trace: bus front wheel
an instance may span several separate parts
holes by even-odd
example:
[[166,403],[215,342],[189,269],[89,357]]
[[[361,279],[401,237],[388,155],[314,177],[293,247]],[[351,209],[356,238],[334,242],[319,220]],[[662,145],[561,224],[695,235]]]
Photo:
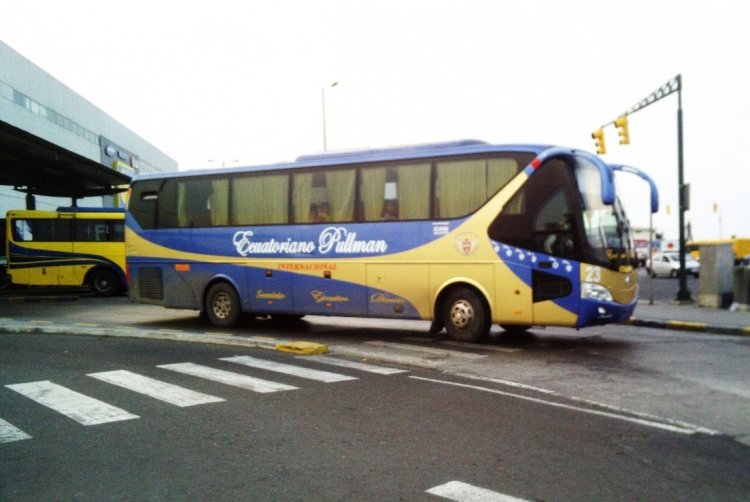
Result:
[[205,311],[208,318],[213,325],[218,327],[227,328],[236,326],[241,316],[241,310],[239,296],[232,286],[224,282],[219,282],[210,287],[206,295],[205,302]]
[[451,291],[445,296],[442,307],[443,322],[449,338],[455,341],[468,342],[476,341],[487,336],[491,326],[489,311],[484,301],[476,291],[467,287],[459,287]]

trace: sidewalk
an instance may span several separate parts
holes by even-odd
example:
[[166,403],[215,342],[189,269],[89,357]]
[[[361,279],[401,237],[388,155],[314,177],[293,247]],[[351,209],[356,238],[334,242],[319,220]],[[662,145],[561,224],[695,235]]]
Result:
[[640,300],[632,317],[625,323],[638,326],[722,334],[750,336],[750,311],[734,311],[699,306],[697,303],[685,305],[671,302],[655,302],[651,305],[648,300]]

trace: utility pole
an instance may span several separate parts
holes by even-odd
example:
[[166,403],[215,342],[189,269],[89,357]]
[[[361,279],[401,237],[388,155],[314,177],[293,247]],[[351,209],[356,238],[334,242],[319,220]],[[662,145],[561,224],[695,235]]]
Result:
[[681,93],[682,86],[681,75],[678,74],[675,78],[677,87],[678,103],[677,119],[678,123],[678,175],[679,197],[679,256],[680,260],[679,283],[679,288],[676,300],[679,302],[692,302],[690,292],[687,287],[686,266],[686,249],[685,226],[685,211],[689,209],[688,191],[689,187],[685,185],[684,180],[683,130],[683,115]]

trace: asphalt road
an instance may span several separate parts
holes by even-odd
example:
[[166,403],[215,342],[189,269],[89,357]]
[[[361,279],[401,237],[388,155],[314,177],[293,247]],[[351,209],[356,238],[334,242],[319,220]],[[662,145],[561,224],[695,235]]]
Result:
[[[528,500],[745,500],[750,492],[750,448],[725,435],[595,405],[494,380],[462,377],[442,371],[368,361],[378,367],[407,371],[390,374],[378,374],[268,350],[124,338],[0,334],[0,418],[31,437],[0,443],[0,500],[441,500],[435,493],[454,494],[452,500],[483,500],[484,490]],[[125,371],[130,384],[143,376],[162,383],[156,394],[174,396],[174,389],[164,390],[164,383],[202,394],[183,396],[201,403],[183,407],[104,381]],[[274,392],[260,393],[176,370],[210,368],[287,386]],[[79,394],[98,400],[75,406]],[[469,491],[475,498],[456,498],[456,493]],[[327,376],[299,372],[307,370],[327,371]],[[83,425],[92,416],[101,423]],[[335,354],[335,361],[352,359]]]
[[[677,278],[663,277],[650,278],[647,274],[645,269],[641,268],[639,271],[639,295],[642,300],[648,300],[652,299],[658,302],[668,302],[676,299],[679,288],[679,281]],[[698,300],[699,290],[699,283],[700,279],[693,276],[686,277],[686,286],[691,295],[694,300]]]

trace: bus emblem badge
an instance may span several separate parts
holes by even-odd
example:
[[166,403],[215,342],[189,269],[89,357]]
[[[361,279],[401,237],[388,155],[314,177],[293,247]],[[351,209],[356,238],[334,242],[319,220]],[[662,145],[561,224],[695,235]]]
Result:
[[470,233],[465,233],[467,234],[462,234],[457,237],[455,242],[457,250],[462,254],[466,256],[472,255],[477,250],[479,242],[478,236]]

